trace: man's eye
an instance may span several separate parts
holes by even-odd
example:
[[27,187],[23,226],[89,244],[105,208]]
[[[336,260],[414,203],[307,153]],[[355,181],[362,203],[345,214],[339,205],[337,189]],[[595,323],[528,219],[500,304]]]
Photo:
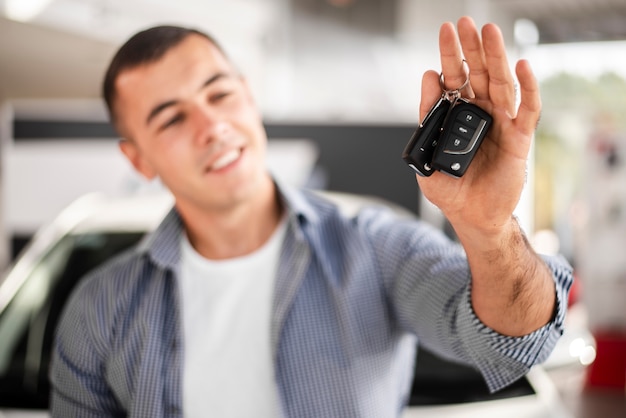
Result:
[[217,93],[210,95],[209,99],[210,101],[211,102],[218,102],[232,94],[231,93],[230,91],[224,91],[222,92]]
[[166,129],[179,123],[183,121],[185,117],[181,114],[177,114],[171,118],[164,123],[160,128],[161,131]]

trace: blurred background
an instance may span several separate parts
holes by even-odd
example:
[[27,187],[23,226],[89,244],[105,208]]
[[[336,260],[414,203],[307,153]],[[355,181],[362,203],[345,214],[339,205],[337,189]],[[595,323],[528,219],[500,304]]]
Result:
[[[618,406],[606,416],[625,416],[624,397],[626,369],[626,189],[626,2],[622,0],[442,0],[427,2],[412,0],[63,0],[0,0],[0,211],[0,266],[7,268],[35,232],[79,196],[92,191],[126,194],[152,187],[138,178],[117,152],[116,135],[108,124],[100,96],[101,77],[116,48],[136,31],[157,24],[181,24],[202,29],[217,38],[251,84],[265,119],[270,142],[270,168],[280,177],[304,186],[379,196],[404,206],[446,229],[446,222],[419,195],[412,173],[399,157],[418,121],[421,74],[428,69],[440,70],[437,39],[440,24],[470,14],[479,25],[495,21],[504,33],[512,65],[519,58],[529,59],[541,85],[543,109],[531,160],[528,186],[517,212],[535,247],[546,253],[562,253],[574,265],[578,280],[573,294],[585,304],[584,323],[596,336],[595,374],[559,376],[564,395],[581,410],[578,392],[582,384],[619,393],[610,401]],[[613,354],[599,356],[610,345]]]
[[[583,204],[599,170],[590,170],[594,155],[605,162],[610,172],[619,171],[621,148],[619,137],[624,129],[626,62],[626,3],[620,0],[445,0],[429,3],[412,0],[184,0],[175,3],[162,0],[0,0],[0,100],[2,104],[2,145],[3,228],[11,235],[27,235],[82,193],[96,188],[117,189],[130,187],[116,152],[109,155],[115,135],[108,125],[99,97],[102,74],[115,49],[134,32],[155,24],[171,23],[197,27],[214,35],[250,81],[266,121],[270,138],[299,137],[317,142],[315,184],[361,192],[353,170],[339,167],[359,163],[360,175],[371,175],[369,193],[383,194],[416,211],[420,203],[404,194],[413,183],[396,157],[390,165],[378,165],[371,139],[336,144],[333,134],[347,127],[369,126],[390,128],[374,135],[390,138],[387,150],[399,155],[405,138],[399,138],[417,123],[421,76],[426,69],[440,69],[436,38],[440,24],[468,14],[480,25],[489,21],[499,24],[505,34],[512,66],[519,57],[529,59],[542,85],[543,117],[538,132],[530,186],[518,210],[528,233],[546,230],[556,232],[556,237],[546,233],[538,235],[546,245],[558,238],[561,252],[573,260],[576,249],[575,227],[582,227],[589,215]],[[93,176],[74,177],[72,161],[79,161]],[[395,182],[401,187],[397,194],[378,186]],[[325,126],[338,126],[330,135],[317,132]],[[11,249],[0,249],[0,260],[6,260]],[[302,163],[304,171],[310,169],[311,157]],[[40,189],[46,181],[57,187]],[[106,179],[97,174],[106,166]]]

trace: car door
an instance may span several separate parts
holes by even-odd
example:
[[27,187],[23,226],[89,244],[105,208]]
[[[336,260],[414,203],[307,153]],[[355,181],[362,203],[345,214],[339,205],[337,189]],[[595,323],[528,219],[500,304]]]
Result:
[[24,272],[24,277],[13,281],[21,284],[0,313],[0,412],[7,409],[46,411],[47,407],[50,387],[48,377],[51,349],[55,328],[67,298],[81,277],[101,263],[133,245],[141,238],[143,232],[118,232],[114,231],[64,235],[25,268],[20,269]]

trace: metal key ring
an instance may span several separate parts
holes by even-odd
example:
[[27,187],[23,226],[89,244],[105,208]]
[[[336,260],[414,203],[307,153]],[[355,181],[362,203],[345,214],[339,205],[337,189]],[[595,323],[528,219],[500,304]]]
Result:
[[460,96],[460,92],[467,86],[470,80],[469,73],[469,68],[466,60],[464,58],[462,61],[462,66],[465,71],[466,79],[463,84],[459,87],[455,89],[445,89],[445,82],[443,72],[440,72],[439,80],[440,86],[443,92],[447,95],[456,95]]

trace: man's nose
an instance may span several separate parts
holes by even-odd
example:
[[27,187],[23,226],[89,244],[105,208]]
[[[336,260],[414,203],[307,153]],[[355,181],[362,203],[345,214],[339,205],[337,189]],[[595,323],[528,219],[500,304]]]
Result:
[[207,105],[196,105],[193,110],[192,117],[194,122],[195,132],[194,137],[197,143],[201,144],[218,140],[227,131],[228,125],[218,112],[214,109]]

